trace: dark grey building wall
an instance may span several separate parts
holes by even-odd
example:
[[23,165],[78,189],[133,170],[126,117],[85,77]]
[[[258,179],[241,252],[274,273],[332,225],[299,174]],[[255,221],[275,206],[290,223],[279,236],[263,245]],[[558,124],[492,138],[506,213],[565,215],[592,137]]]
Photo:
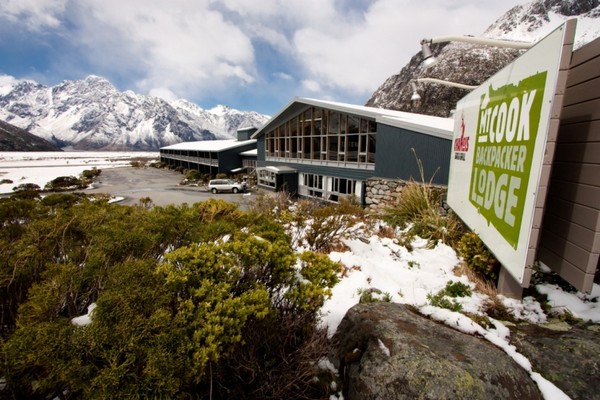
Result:
[[237,130],[237,139],[238,141],[242,141],[249,140],[254,133],[259,129],[256,128],[253,128],[249,129]]
[[408,180],[412,178],[417,181],[422,181],[417,158],[421,160],[424,171],[424,178],[426,182],[430,181],[435,184],[448,185],[448,180],[452,140],[407,130],[378,123],[378,128],[376,137],[375,176],[384,178]]
[[257,138],[257,143],[256,141],[257,149],[257,166],[265,166],[265,135],[261,135],[261,136]]
[[372,170],[348,168],[333,167],[320,165],[293,163],[269,161],[263,164],[262,166],[285,166],[296,169],[300,173],[307,173],[331,176],[334,177],[340,177],[348,179],[364,181],[373,176],[374,171]]
[[239,153],[250,150],[255,149],[256,143],[249,143],[249,144],[242,146],[237,147],[223,151],[218,153],[219,165],[219,172],[229,173],[234,169],[242,167],[242,157]]

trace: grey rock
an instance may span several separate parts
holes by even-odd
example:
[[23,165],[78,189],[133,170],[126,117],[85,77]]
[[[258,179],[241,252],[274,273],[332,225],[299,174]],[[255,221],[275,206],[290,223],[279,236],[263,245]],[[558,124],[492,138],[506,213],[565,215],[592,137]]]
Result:
[[[600,399],[600,333],[597,325],[580,324],[572,326],[568,329],[549,329],[542,326],[527,324],[519,324],[511,328],[511,337],[518,351],[529,359],[536,371],[553,383],[574,400],[587,400]],[[553,328],[558,324],[551,324]]]
[[435,322],[415,312],[408,305],[389,303],[367,303],[357,305],[350,309],[342,321],[333,339],[334,347],[334,359],[338,364],[344,387],[343,393],[345,400],[410,399],[542,399],[541,394],[527,372],[501,350],[483,339],[465,334]]

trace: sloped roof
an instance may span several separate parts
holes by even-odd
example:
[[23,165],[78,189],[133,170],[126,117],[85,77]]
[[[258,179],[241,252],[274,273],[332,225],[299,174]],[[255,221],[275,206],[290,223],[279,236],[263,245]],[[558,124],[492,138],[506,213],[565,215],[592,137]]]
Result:
[[213,140],[189,142],[184,142],[160,148],[160,150],[181,150],[204,151],[217,152],[227,150],[246,145],[251,144],[255,144],[257,140],[252,140],[240,141],[232,139],[233,140]]
[[320,107],[327,109],[351,114],[375,119],[376,122],[435,136],[451,139],[453,135],[454,120],[451,118],[445,118],[385,109],[321,100],[306,98],[296,97],[256,132],[251,136],[254,139],[302,112],[310,106]]

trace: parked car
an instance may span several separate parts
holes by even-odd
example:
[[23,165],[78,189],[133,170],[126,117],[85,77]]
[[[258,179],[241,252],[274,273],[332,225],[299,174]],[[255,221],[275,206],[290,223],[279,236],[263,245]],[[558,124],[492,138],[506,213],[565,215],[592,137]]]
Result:
[[246,188],[246,184],[237,182],[232,179],[215,179],[209,181],[208,188],[212,193],[225,192],[231,192],[233,193],[244,192]]

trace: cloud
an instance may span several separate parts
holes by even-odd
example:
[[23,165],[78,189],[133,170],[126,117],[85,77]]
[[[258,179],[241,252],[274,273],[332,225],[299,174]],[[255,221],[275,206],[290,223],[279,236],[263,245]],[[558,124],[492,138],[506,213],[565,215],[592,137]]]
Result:
[[373,92],[386,78],[400,70],[419,49],[419,43],[422,37],[455,34],[481,34],[485,28],[509,8],[505,5],[499,5],[494,1],[467,0],[459,1],[422,0],[416,1],[380,0],[373,3],[362,15],[361,19],[355,18],[349,21],[341,14],[336,20],[337,32],[312,25],[298,30],[294,36],[294,46],[298,54],[297,59],[307,72],[306,78],[321,82],[323,88],[359,95],[367,95]]
[[168,102],[170,102],[174,101],[178,99],[178,96],[168,88],[152,88],[148,93],[148,95],[160,98]]
[[164,2],[155,0],[88,0],[87,7],[80,9],[78,30],[81,38],[79,45],[92,52],[94,58],[103,59],[104,68],[108,68],[107,63],[113,64],[116,70],[125,63],[125,69],[138,73],[137,85],[139,90],[147,91],[155,87],[166,87],[179,94],[188,95],[195,90],[216,90],[228,81],[244,84],[254,81],[254,56],[252,44],[248,37],[235,26],[224,19],[221,14],[210,9],[207,1],[172,1],[167,8]]
[[290,75],[286,73],[282,72],[276,72],[272,74],[274,75],[273,76],[278,79],[290,81],[294,78]]
[[0,19],[6,18],[10,21],[23,21],[27,28],[33,31],[37,31],[49,27],[55,28],[61,24],[60,17],[64,11],[68,0],[3,0],[0,4]]
[[[490,0],[172,0],[3,0],[0,4],[0,20],[22,25],[39,38],[53,38],[61,46],[46,54],[52,65],[34,69],[54,74],[62,79],[77,79],[89,74],[105,76],[121,88],[189,99],[201,103],[205,101],[251,101],[256,98],[280,100],[309,92],[310,96],[362,103],[391,75],[398,72],[419,49],[418,43],[422,37],[453,34],[481,34],[488,25],[510,8],[510,3]],[[525,0],[509,0],[516,4]]]
[[321,87],[319,83],[317,81],[311,80],[303,80],[302,82],[302,86],[307,90],[311,92],[315,92],[316,93],[321,91]]

